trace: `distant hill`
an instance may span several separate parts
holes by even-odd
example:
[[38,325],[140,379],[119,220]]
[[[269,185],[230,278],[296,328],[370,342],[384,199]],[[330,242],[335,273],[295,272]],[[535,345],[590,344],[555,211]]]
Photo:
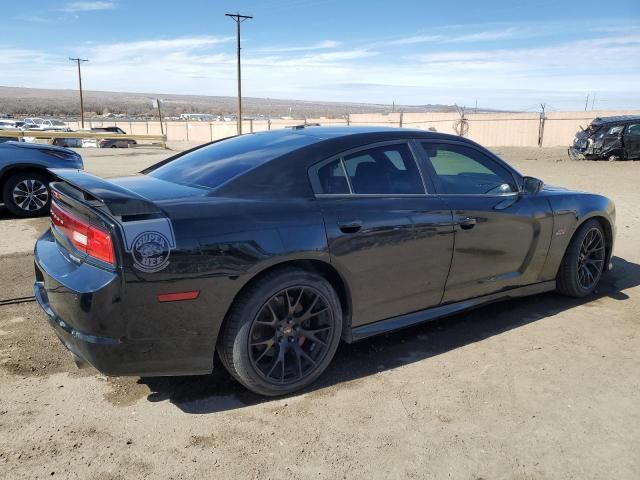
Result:
[[[159,97],[163,102],[163,114],[167,116],[176,116],[182,113],[207,113],[219,115],[232,114],[236,111],[236,97],[218,96],[162,94],[95,91],[84,91],[85,112],[124,114],[134,117],[154,114],[151,101]],[[377,104],[290,100],[263,98],[243,97],[243,114],[249,116],[262,115],[276,117],[291,115],[296,118],[331,117],[340,117],[350,113],[384,113],[392,111],[392,104]],[[79,102],[77,90],[36,89],[0,86],[0,114],[73,117],[78,116]],[[448,105],[395,105],[395,111],[415,112],[438,111],[454,111],[456,107]]]

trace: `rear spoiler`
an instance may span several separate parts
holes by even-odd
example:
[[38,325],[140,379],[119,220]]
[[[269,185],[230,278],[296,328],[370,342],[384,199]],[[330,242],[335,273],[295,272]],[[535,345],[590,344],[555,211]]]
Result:
[[94,175],[75,169],[49,169],[50,173],[58,180],[65,183],[59,184],[54,181],[53,187],[78,200],[103,205],[113,216],[148,215],[159,214],[163,212],[152,202],[136,193]]

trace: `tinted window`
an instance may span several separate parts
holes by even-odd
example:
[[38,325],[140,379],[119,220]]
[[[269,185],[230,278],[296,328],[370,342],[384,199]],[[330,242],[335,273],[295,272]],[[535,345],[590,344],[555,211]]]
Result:
[[344,157],[344,163],[354,194],[421,194],[425,192],[420,175],[410,150],[407,144],[375,147],[371,149],[361,151]]
[[220,141],[213,144],[188,153],[150,172],[150,176],[185,185],[209,188],[214,188],[241,174],[268,162],[277,157],[317,141],[314,137],[295,134],[286,131],[275,134],[249,134]]
[[516,192],[517,188],[509,171],[487,156],[476,150],[468,147],[455,145],[423,143],[423,147],[445,192],[449,194],[496,194]]
[[640,125],[630,125],[628,128],[628,134],[631,135],[636,135],[640,136]]
[[616,135],[622,132],[624,126],[615,126],[611,128],[610,128],[607,134],[610,135]]
[[321,167],[317,173],[321,188],[321,192],[325,194],[349,194],[349,188],[345,173],[340,159],[338,159]]

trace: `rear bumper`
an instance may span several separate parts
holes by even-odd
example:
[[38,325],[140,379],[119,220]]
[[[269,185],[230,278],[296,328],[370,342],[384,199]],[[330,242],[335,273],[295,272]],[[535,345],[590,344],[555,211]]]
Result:
[[81,332],[67,323],[53,311],[49,303],[43,281],[35,281],[34,286],[34,294],[37,302],[47,315],[48,320],[60,340],[72,356],[76,365],[80,368],[90,364],[105,373],[109,373],[117,357],[117,352],[120,340],[107,337],[99,337]]
[[[36,281],[33,288],[36,300],[45,313],[56,334],[79,366],[90,364],[102,373],[115,376],[124,375],[154,376],[204,374],[211,372],[213,365],[213,345],[207,342],[206,347],[187,336],[183,338],[163,338],[140,334],[135,315],[133,321],[129,320],[122,290],[121,279],[117,272],[105,270],[88,264],[71,262],[61,251],[49,230],[36,243],[34,254]],[[159,314],[154,315],[152,308],[145,308],[150,319],[158,321]],[[162,332],[162,325],[156,322],[157,331]]]

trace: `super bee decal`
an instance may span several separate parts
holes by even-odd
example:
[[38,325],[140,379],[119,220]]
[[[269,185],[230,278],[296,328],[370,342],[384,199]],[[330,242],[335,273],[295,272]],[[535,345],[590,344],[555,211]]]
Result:
[[161,218],[129,222],[123,223],[122,228],[125,241],[125,250],[132,255],[134,268],[144,272],[157,272],[166,268],[169,264],[171,250],[175,249],[175,239],[172,225],[169,219]]
[[137,236],[133,243],[133,247],[132,254],[134,262],[134,266],[139,270],[147,272],[155,272],[163,269],[168,265],[170,252],[168,239],[159,232],[144,232]]

